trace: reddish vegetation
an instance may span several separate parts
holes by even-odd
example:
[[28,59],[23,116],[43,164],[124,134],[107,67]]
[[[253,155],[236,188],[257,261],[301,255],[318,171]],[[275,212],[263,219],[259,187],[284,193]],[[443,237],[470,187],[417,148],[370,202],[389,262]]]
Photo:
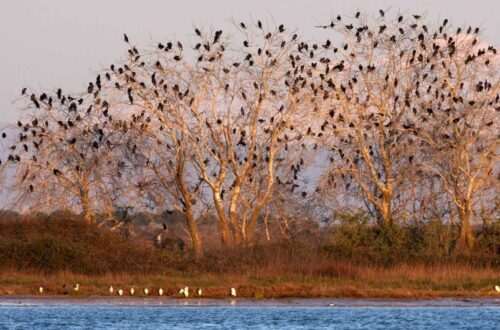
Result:
[[240,297],[314,297],[337,296],[362,297],[406,297],[474,295],[488,295],[495,294],[491,288],[500,281],[500,274],[498,266],[485,261],[472,263],[471,258],[448,260],[443,264],[430,262],[426,264],[397,261],[388,262],[383,266],[366,260],[341,258],[327,248],[290,242],[285,242],[231,250],[212,250],[207,252],[201,260],[195,260],[190,254],[158,249],[148,242],[128,240],[118,233],[83,223],[77,219],[65,219],[43,218],[0,222],[0,261],[2,277],[0,284],[0,294],[37,294],[37,288],[44,285],[46,294],[77,294],[70,289],[74,283],[81,283],[82,289],[77,295],[109,295],[108,289],[111,284],[125,289],[134,286],[138,289],[148,286],[153,293],[161,286],[169,296],[177,296],[178,288],[187,285],[191,287],[204,287],[204,297],[226,297],[229,286],[237,287]]

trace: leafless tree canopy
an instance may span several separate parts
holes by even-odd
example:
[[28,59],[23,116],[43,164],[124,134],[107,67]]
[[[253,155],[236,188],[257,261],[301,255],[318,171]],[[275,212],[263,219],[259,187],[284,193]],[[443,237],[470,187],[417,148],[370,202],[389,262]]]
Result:
[[116,222],[114,215],[119,208],[176,210],[184,214],[195,255],[201,256],[203,239],[199,232],[200,222],[208,213],[216,218],[222,245],[250,244],[260,239],[270,239],[269,221],[276,221],[285,234],[291,221],[327,218],[339,213],[366,212],[378,226],[390,226],[395,223],[436,219],[459,227],[457,247],[471,251],[474,247],[473,222],[499,220],[495,207],[499,178],[499,58],[495,48],[484,44],[477,28],[451,26],[446,19],[435,27],[418,15],[390,15],[381,11],[372,17],[357,12],[353,17],[335,17],[331,23],[318,27],[331,32],[331,38],[317,43],[303,40],[296,31],[282,25],[264,26],[261,22],[237,23],[231,34],[218,30],[195,30],[195,37],[185,41],[162,41],[148,49],[140,49],[124,34],[129,51],[125,59],[100,73],[83,94],[71,95],[59,90],[44,93],[23,89],[23,115],[17,126],[4,135],[10,149],[4,164],[8,173],[16,173],[12,188],[20,194],[18,205],[48,209],[69,208],[81,212],[86,221],[96,221],[96,214],[106,214],[107,220]]

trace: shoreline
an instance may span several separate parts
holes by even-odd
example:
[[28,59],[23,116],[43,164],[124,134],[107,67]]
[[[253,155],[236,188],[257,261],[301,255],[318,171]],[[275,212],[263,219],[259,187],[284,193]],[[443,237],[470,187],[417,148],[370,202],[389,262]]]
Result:
[[302,294],[296,295],[285,292],[281,292],[276,295],[258,295],[247,292],[240,294],[236,297],[232,297],[227,294],[221,294],[220,291],[214,292],[214,288],[206,288],[203,290],[211,292],[200,297],[195,295],[188,297],[184,297],[178,294],[169,294],[161,296],[154,292],[146,296],[136,288],[136,292],[133,296],[126,292],[121,297],[117,293],[111,294],[106,294],[95,292],[84,292],[63,294],[50,292],[41,294],[35,293],[16,293],[4,288],[0,288],[0,301],[6,299],[60,300],[77,301],[93,300],[130,301],[162,301],[166,300],[171,301],[187,302],[212,301],[255,301],[276,300],[280,301],[291,300],[313,300],[330,299],[353,300],[374,300],[381,301],[385,300],[408,301],[433,300],[463,300],[472,299],[476,300],[487,299],[498,299],[500,302],[500,293],[493,289],[480,292],[437,292],[386,289],[387,290],[371,290],[362,294],[343,294],[336,291],[331,294],[311,295]]
[[165,297],[115,297],[97,296],[81,297],[55,296],[0,296],[0,307],[34,307],[41,306],[48,307],[66,305],[77,305],[107,307],[207,307],[324,307],[334,307],[338,308],[347,307],[474,307],[481,306],[500,307],[500,295],[496,297],[445,297],[423,298],[299,298],[268,298],[264,299],[246,298],[187,298]]

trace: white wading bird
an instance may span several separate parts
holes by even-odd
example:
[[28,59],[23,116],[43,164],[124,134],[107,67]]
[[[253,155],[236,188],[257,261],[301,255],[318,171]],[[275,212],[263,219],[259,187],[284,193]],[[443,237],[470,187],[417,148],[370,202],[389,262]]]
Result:
[[144,289],[144,294],[147,295],[149,294],[149,289],[147,288]]
[[161,287],[158,291],[158,294],[161,296],[163,296],[164,291],[163,290]]
[[130,290],[130,295],[134,295],[135,291],[134,287],[133,289],[132,287]]
[[198,288],[197,293],[197,294],[200,298],[202,295],[202,289],[200,288]]
[[179,294],[184,296],[186,299],[189,295],[189,289],[186,285],[186,287],[179,290]]
[[73,289],[75,292],[79,291],[79,284],[77,283],[74,287]]
[[236,289],[235,288],[231,288],[230,293],[231,296],[236,297],[237,296]]
[[42,294],[43,294],[44,288],[43,287],[39,287],[39,293]]
[[500,286],[496,285],[495,287],[495,291],[500,293]]
[[109,291],[110,294],[113,294],[114,291],[113,286],[110,286]]
[[123,295],[123,290],[121,289],[118,290],[118,295],[121,296]]

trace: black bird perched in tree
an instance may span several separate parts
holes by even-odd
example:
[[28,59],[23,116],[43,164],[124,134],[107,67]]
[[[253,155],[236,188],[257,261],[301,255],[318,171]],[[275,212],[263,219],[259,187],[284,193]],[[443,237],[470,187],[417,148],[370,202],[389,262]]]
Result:
[[217,43],[219,40],[222,34],[222,30],[219,30],[215,32],[215,34],[214,38],[213,43]]
[[129,40],[127,35],[126,34],[122,35],[124,36],[124,41],[127,43],[129,43]]
[[381,9],[380,8],[379,12],[382,17],[386,16],[385,15],[385,12]]
[[197,28],[195,28],[195,33],[199,36],[201,36],[201,31]]

